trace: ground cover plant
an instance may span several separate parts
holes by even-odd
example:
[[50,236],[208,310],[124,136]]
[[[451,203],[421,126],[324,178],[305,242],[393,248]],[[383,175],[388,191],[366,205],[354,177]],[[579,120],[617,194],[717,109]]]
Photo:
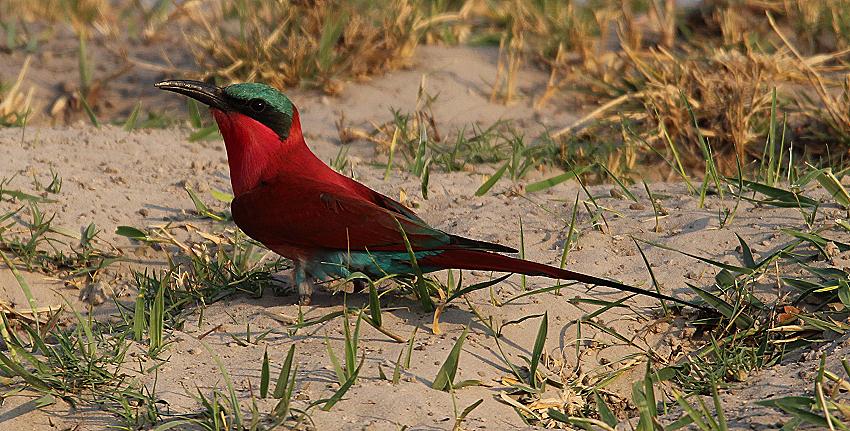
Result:
[[[169,151],[192,160],[184,164],[136,162],[157,185],[138,214],[105,205],[118,215],[72,213],[83,206],[76,194],[110,189],[131,190],[151,184],[89,159],[74,169],[35,156],[22,165],[11,153],[0,164],[0,252],[4,294],[0,299],[0,411],[18,412],[23,399],[43,413],[73,408],[82,424],[104,411],[104,425],[120,429],[293,429],[342,427],[373,398],[385,414],[405,408],[380,393],[424,394],[422,406],[434,418],[394,419],[392,425],[429,424],[456,429],[499,428],[488,416],[513,424],[607,430],[626,420],[636,429],[728,429],[739,425],[742,405],[757,405],[785,428],[846,429],[849,372],[840,347],[846,338],[850,296],[847,170],[847,1],[705,2],[689,9],[671,1],[484,1],[152,2],[24,2],[0,0],[0,55],[19,65],[0,74],[0,127],[17,127],[1,143],[37,155],[59,147],[43,126],[78,119],[123,143],[167,126],[184,126],[178,138],[165,138]],[[216,127],[194,103],[163,108],[154,99],[132,98],[119,109],[119,82],[139,71],[227,81],[259,80],[321,99],[307,109],[338,119],[326,160],[338,171],[382,186],[448,229],[477,233],[476,223],[495,225],[485,232],[529,255],[550,247],[549,261],[564,267],[578,264],[594,245],[638,263],[629,276],[636,285],[697,302],[700,309],[523,277],[453,271],[435,276],[389,274],[374,280],[360,274],[326,283],[333,295],[314,308],[292,306],[291,288],[281,275],[291,265],[239,232],[230,217]],[[585,103],[581,115],[559,124],[490,116],[487,121],[453,121],[441,112],[453,102],[433,76],[404,81],[415,102],[402,109],[390,103],[360,116],[326,107],[345,104],[346,88],[416,64],[417,54],[438,45],[489,50],[494,67],[477,90],[489,109],[530,105],[540,113]],[[796,360],[807,365],[810,379],[783,393],[735,402],[735,391]],[[59,38],[73,61],[68,86],[45,86],[38,67]],[[172,44],[184,47],[178,62],[159,62],[148,52],[121,52],[120,46]],[[710,231],[711,250],[675,242],[695,230]],[[546,78],[526,86],[527,70],[542,71]],[[670,279],[674,261],[694,269]],[[86,148],[93,136],[60,138]],[[475,213],[456,211],[468,203],[485,209]],[[116,152],[109,144],[91,144],[101,153]],[[364,292],[352,292],[352,279],[363,280]],[[112,198],[137,204],[129,193]],[[185,364],[185,356],[213,361]],[[108,55],[123,66],[109,69]],[[364,162],[363,147],[376,152]]]
[[[104,324],[71,309],[75,320],[59,323],[66,306],[40,308],[23,276],[16,281],[29,300],[29,308],[9,305],[3,334],[8,350],[0,358],[12,394],[36,392],[38,404],[45,407],[61,401],[76,405],[97,405],[111,412],[124,428],[185,423],[221,430],[233,426],[255,429],[280,424],[309,424],[311,410],[332,410],[357,383],[366,356],[358,346],[363,322],[400,345],[398,357],[386,371],[378,365],[380,378],[396,385],[409,366],[415,334],[407,338],[384,325],[387,297],[409,297],[412,306],[433,314],[430,332],[440,334],[442,313],[463,303],[471,321],[480,324],[509,373],[500,378],[504,388],[495,396],[527,423],[610,426],[619,417],[636,414],[648,425],[672,415],[672,429],[692,423],[715,430],[722,426],[698,396],[709,395],[719,404],[718,391],[780,361],[783,357],[845,333],[847,274],[834,260],[850,247],[839,239],[847,223],[818,217],[821,207],[847,210],[850,199],[835,173],[823,168],[792,169],[789,164],[771,160],[761,177],[748,178],[705,175],[703,185],[689,192],[695,199],[720,199],[716,213],[722,229],[733,229],[740,201],[795,210],[798,220],[776,231],[783,241],[770,253],[756,254],[745,240],[739,237],[736,264],[690,253],[686,256],[717,268],[712,285],[686,285],[705,308],[689,310],[659,302],[652,321],[688,320],[693,334],[691,349],[674,361],[652,352],[640,338],[623,338],[602,319],[613,310],[632,309],[627,297],[615,301],[575,298],[576,303],[593,307],[567,326],[574,326],[579,335],[573,347],[558,355],[546,348],[550,323],[546,313],[527,315],[505,323],[497,319],[498,310],[524,298],[554,295],[570,286],[559,284],[522,291],[498,300],[491,289],[506,278],[465,284],[462,273],[450,273],[447,280],[421,277],[405,279],[389,273],[383,280],[368,280],[369,293],[349,300],[362,305],[308,317],[300,314],[282,328],[292,336],[318,325],[341,322],[345,339],[341,353],[326,336],[327,355],[337,376],[338,390],[313,402],[291,405],[297,375],[292,372],[294,353],[288,354],[275,390],[275,406],[265,414],[252,401],[247,407],[237,399],[225,366],[218,364],[227,392],[197,393],[201,411],[188,413],[165,412],[153,386],[141,384],[127,372],[123,353],[136,348],[155,365],[135,372],[138,380],[157,373],[156,363],[166,364],[174,332],[182,329],[189,318],[206,319],[204,308],[233,294],[261,295],[274,273],[284,268],[263,249],[229,227],[229,216],[189,188],[185,198],[195,210],[188,221],[149,229],[119,226],[116,233],[146,247],[156,245],[169,255],[164,268],[132,272],[135,300],[118,302],[116,323]],[[3,198],[28,204],[3,216],[4,263],[15,273],[36,268],[54,275],[63,270],[71,276],[96,278],[108,253],[90,246],[60,243],[62,228],[51,227],[39,207],[45,201],[62,199],[61,176],[54,172],[48,186],[32,183],[43,192],[12,189],[13,179],[4,181]],[[592,330],[607,335],[603,345],[630,345],[637,350],[616,363],[584,374],[570,368],[567,352],[573,351],[577,359],[598,348],[581,344],[581,332]],[[762,404],[787,411],[800,423],[841,422],[827,411],[842,402],[799,398],[767,400]],[[467,330],[463,331],[430,386],[454,394],[486,383],[476,379],[457,380]],[[502,339],[507,328],[536,322],[538,329],[525,357],[505,353]],[[581,235],[608,212],[590,192],[581,200],[587,213],[584,226],[577,226],[578,200],[566,230]],[[644,380],[636,382],[629,400],[605,389],[642,363],[646,369]],[[243,335],[229,334],[238,345],[261,345],[275,330],[251,331],[250,322]],[[271,369],[265,354],[258,384],[262,400],[269,395]],[[468,300],[470,294],[490,290],[492,310],[485,312]],[[459,427],[478,404],[455,407],[455,421]],[[670,247],[636,237],[635,246],[646,260],[645,249]],[[638,198],[634,187],[621,190],[638,200],[657,199],[646,185],[647,194]],[[90,226],[82,229],[85,244],[94,244],[96,229]],[[647,261],[648,288],[659,288],[652,265]],[[193,240],[177,239],[178,231],[192,233]],[[791,178],[789,187],[775,182],[776,178]],[[213,230],[197,228],[197,223],[212,223]],[[827,192],[817,199],[811,195],[819,189]],[[224,202],[230,198],[217,192],[213,195]],[[70,246],[72,259],[59,247]],[[814,396],[824,391],[822,378]]]

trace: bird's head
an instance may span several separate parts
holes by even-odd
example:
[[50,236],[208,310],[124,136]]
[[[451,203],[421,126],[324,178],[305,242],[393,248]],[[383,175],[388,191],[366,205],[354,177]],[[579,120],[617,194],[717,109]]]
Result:
[[305,148],[297,109],[287,96],[271,86],[260,83],[240,83],[221,87],[200,81],[186,80],[168,80],[157,83],[156,87],[188,96],[209,106],[223,136],[227,150],[234,192],[237,196],[256,187],[266,177],[272,176],[283,167],[298,160],[291,154]]

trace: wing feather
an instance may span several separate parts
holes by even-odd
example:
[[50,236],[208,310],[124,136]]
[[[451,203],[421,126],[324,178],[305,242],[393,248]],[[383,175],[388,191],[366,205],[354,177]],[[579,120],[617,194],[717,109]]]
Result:
[[285,181],[279,177],[235,198],[231,205],[234,221],[246,234],[270,247],[277,245],[342,250],[400,251],[406,250],[399,227],[401,225],[414,250],[471,249],[516,253],[516,249],[448,234],[430,226],[412,211],[396,201],[353,181],[357,188],[349,188],[337,184],[324,182],[301,176],[295,177],[287,176]]
[[347,196],[335,185],[300,177],[287,179],[286,183],[279,181],[268,182],[234,199],[231,206],[234,221],[249,236],[269,246],[288,245],[311,248],[387,251],[401,251],[405,248],[399,228],[400,223],[415,249],[440,249],[451,242],[451,236],[429,226],[419,218],[386,208],[357,196]]

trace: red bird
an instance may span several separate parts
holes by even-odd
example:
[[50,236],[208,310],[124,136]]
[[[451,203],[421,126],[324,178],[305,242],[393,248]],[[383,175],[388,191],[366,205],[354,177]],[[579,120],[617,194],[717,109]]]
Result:
[[444,232],[432,227],[400,203],[334,171],[312,153],[303,139],[298,110],[286,96],[270,86],[259,83],[243,83],[220,87],[203,82],[186,80],[169,80],[155,84],[158,88],[186,95],[209,106],[225,141],[234,195],[231,208],[234,221],[246,234],[294,263],[294,282],[298,287],[301,304],[309,304],[315,279],[346,277],[356,270],[377,278],[385,274],[411,274],[413,270],[400,226],[407,236],[421,271],[428,272],[451,268],[516,273],[600,285],[690,305],[685,301],[609,280],[507,256],[497,253],[516,253],[515,249],[497,244],[470,239]]

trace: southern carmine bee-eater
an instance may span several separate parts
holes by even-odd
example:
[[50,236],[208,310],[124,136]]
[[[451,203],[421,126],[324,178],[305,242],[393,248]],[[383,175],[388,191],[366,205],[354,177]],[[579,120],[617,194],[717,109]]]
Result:
[[332,169],[311,152],[303,137],[298,110],[288,97],[273,87],[260,83],[242,83],[221,87],[193,80],[168,80],[155,84],[161,89],[183,94],[209,106],[224,138],[234,196],[231,206],[233,220],[246,234],[294,263],[294,283],[298,288],[301,304],[309,304],[315,280],[346,277],[357,270],[374,278],[389,274],[411,274],[414,269],[402,232],[406,235],[421,272],[455,269],[495,271],[547,277],[604,286],[689,305],[688,302],[614,281],[503,255],[518,251],[502,245],[461,237],[433,228],[404,205]]

